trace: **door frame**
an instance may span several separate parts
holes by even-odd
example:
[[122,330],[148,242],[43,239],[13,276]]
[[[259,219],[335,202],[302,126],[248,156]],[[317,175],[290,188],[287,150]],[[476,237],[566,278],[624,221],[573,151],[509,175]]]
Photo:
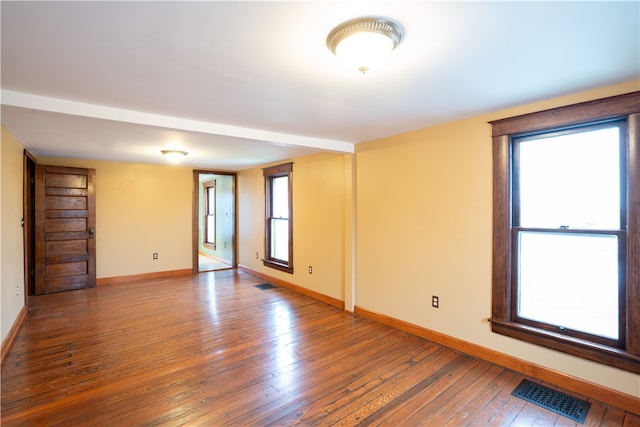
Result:
[[200,194],[199,189],[200,183],[199,178],[201,174],[230,176],[232,180],[231,185],[232,189],[233,209],[232,219],[233,223],[231,240],[232,248],[232,252],[231,268],[237,268],[237,191],[237,173],[233,172],[211,170],[193,169],[193,175],[192,220],[192,273],[196,274],[200,273],[198,264],[199,244],[200,235],[199,230],[199,220]]
[[23,292],[25,305],[28,311],[29,296],[35,295],[35,191],[35,170],[37,162],[34,156],[25,148],[23,154],[23,220],[22,218],[23,232],[24,268],[24,287]]

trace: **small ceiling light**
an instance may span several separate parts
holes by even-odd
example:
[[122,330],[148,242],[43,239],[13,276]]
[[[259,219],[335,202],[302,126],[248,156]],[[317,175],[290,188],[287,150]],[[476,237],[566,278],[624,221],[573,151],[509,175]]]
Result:
[[374,16],[367,16],[349,20],[335,27],[329,34],[326,41],[327,47],[337,56],[355,65],[364,74],[374,65],[398,46],[402,39],[404,34],[403,28],[395,21],[386,17]]
[[161,152],[170,162],[175,163],[176,163],[182,160],[188,153],[188,152],[180,150],[161,150]]

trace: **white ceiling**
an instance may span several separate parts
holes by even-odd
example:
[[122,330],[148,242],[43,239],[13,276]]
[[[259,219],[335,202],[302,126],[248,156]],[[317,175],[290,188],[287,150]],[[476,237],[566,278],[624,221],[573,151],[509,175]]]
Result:
[[[2,125],[36,156],[57,156],[164,164],[159,150],[172,147],[187,150],[186,164],[199,168],[238,170],[321,151],[353,152],[354,144],[529,102],[640,77],[640,1],[567,2],[481,1],[354,1],[67,2],[13,2],[1,0],[1,67]],[[369,14],[387,16],[399,22],[405,29],[405,39],[382,66],[365,74],[343,67],[324,44],[330,29],[350,18]]]

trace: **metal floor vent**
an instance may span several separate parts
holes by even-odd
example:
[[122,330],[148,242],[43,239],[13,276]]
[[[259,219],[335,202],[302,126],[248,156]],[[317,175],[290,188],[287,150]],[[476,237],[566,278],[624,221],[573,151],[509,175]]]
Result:
[[552,389],[525,379],[518,386],[511,394],[575,421],[583,424],[591,405],[591,403]]
[[277,286],[267,283],[263,283],[265,284],[261,284],[255,285],[255,287],[261,290],[265,290],[274,288]]

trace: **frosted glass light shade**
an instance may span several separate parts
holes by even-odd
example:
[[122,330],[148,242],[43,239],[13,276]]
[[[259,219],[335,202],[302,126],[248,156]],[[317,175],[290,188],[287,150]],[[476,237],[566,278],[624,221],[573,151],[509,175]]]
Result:
[[352,35],[340,42],[336,48],[336,54],[340,59],[353,66],[363,73],[367,71],[382,61],[394,48],[393,43],[387,36],[377,33],[361,32]]
[[184,159],[188,152],[180,150],[161,150],[161,152],[171,163],[175,163],[179,162]]

